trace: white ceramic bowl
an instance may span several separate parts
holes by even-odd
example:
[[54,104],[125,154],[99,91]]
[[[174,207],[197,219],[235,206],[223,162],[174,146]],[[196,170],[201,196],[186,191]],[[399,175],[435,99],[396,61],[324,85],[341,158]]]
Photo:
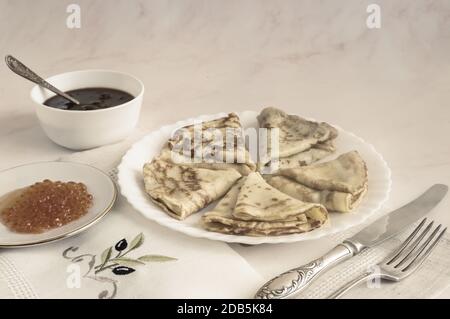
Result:
[[48,137],[56,143],[67,148],[77,150],[88,149],[120,141],[126,137],[134,128],[137,124],[143,99],[144,87],[142,82],[129,74],[106,70],[82,70],[55,75],[45,80],[63,91],[93,87],[103,87],[122,90],[132,94],[135,98],[129,102],[110,108],[86,111],[75,111],[63,110],[46,106],[42,103],[55,94],[38,86],[33,87],[31,91],[31,98],[35,103],[37,116],[43,129]]

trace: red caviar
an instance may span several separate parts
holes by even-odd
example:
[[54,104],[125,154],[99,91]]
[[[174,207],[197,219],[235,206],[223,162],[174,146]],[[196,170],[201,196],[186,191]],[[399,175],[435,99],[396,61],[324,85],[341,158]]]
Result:
[[46,180],[36,183],[28,187],[7,207],[0,212],[0,220],[11,230],[20,233],[41,233],[62,226],[80,218],[86,214],[93,203],[93,196],[88,193],[87,187],[82,183],[54,181]]

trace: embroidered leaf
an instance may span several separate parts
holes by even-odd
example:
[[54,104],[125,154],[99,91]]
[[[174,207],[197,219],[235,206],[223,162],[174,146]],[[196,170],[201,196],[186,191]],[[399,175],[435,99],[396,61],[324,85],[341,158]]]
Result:
[[145,263],[141,261],[129,258],[123,257],[119,257],[121,258],[115,258],[110,261],[112,261],[120,265],[125,266],[133,266],[144,265]]
[[134,250],[142,245],[144,241],[144,237],[143,233],[140,233],[133,239],[129,246],[128,252],[129,251]]
[[98,298],[101,299],[107,299],[108,293],[108,291],[104,290],[100,293],[99,292]]
[[128,244],[126,239],[125,238],[116,243],[115,248],[115,250],[120,252],[121,251],[125,250],[127,248]]
[[112,289],[106,289],[99,293],[99,298],[104,299],[112,299],[116,296],[117,292],[117,280],[109,278],[110,277],[96,276],[90,276],[86,277],[97,281],[99,282],[112,284],[111,285]]
[[110,248],[104,250],[101,255],[101,265],[105,265],[110,258],[111,256],[112,251],[112,247],[108,247]]
[[139,261],[148,262],[162,262],[173,261],[178,260],[175,258],[166,256],[158,255],[145,255],[138,258]]
[[135,271],[135,269],[129,267],[123,266],[120,266],[113,268],[112,272],[117,275],[126,275],[131,273]]
[[94,255],[89,262],[88,265],[89,267],[89,271],[91,271],[95,265],[95,264],[96,259]]

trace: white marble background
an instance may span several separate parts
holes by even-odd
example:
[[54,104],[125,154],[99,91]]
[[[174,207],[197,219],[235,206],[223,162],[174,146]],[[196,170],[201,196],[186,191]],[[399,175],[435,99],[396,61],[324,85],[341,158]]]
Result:
[[[357,134],[373,144],[385,158],[393,171],[393,191],[386,209],[395,207],[436,182],[450,184],[450,2],[446,0],[397,1],[269,0],[171,0],[138,1],[122,0],[71,1],[51,0],[30,1],[20,0],[0,0],[0,55],[13,54],[44,76],[85,68],[107,68],[130,72],[143,80],[146,90],[140,127],[150,130],[171,122],[200,114],[236,110],[256,110],[269,105],[278,106],[288,111],[331,122]],[[56,158],[70,152],[50,142],[39,127],[28,95],[32,84],[12,74],[3,63],[0,67],[0,169],[34,161]],[[67,29],[66,24],[66,6],[71,3],[81,4],[82,29]],[[371,2],[381,5],[382,29],[368,29],[366,25],[366,8]],[[433,213],[433,217],[450,225],[450,200],[448,196]],[[292,253],[286,248],[279,253]],[[450,290],[442,295],[450,297]]]

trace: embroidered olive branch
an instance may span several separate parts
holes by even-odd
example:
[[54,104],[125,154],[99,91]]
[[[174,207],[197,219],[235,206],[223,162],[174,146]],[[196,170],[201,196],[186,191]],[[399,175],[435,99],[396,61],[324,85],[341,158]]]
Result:
[[[124,257],[129,253],[142,245],[144,241],[144,236],[141,232],[129,244],[125,238],[116,243],[113,250],[112,246],[104,250],[101,256],[100,264],[94,267],[96,274],[108,269],[112,269],[112,272],[117,275],[126,275],[135,271],[134,266],[145,265],[146,262],[164,262],[177,260],[176,258],[159,255],[144,255],[136,259],[134,258]],[[114,250],[117,252],[116,256],[112,257]]]

